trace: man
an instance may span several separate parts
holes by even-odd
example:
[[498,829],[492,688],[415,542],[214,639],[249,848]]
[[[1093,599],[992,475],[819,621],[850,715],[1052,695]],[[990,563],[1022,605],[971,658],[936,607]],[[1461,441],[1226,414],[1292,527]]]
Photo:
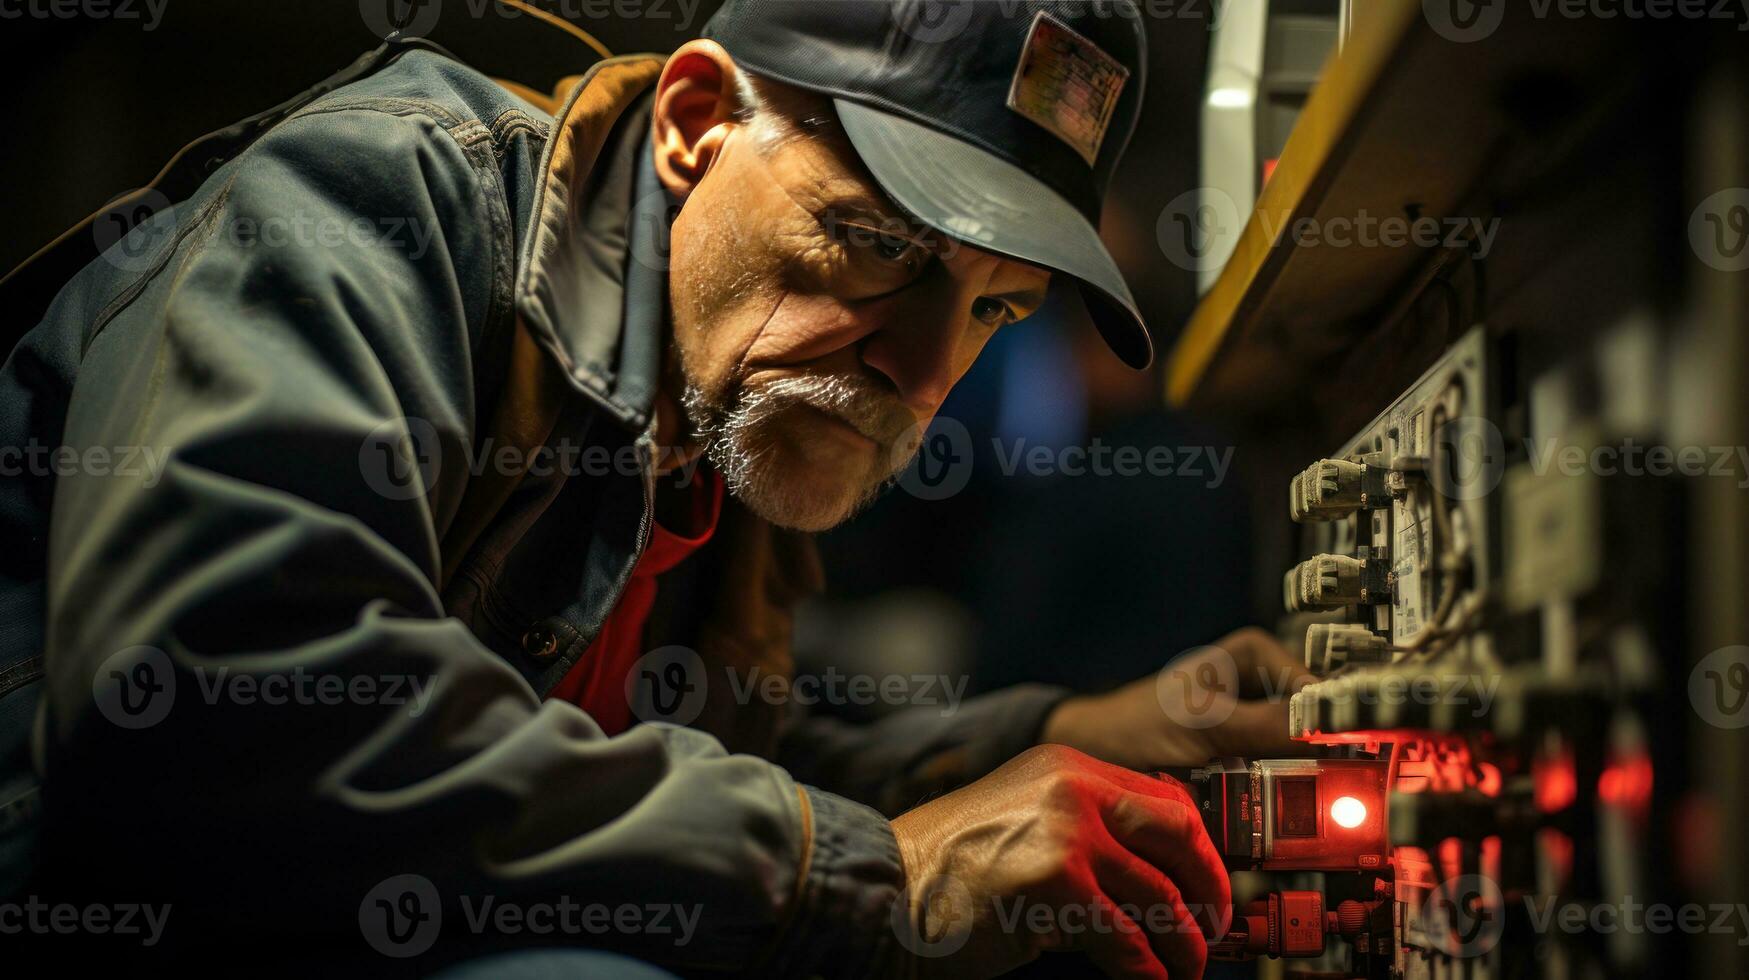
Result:
[[[43,653],[36,744],[44,795],[37,890],[70,903],[163,903],[173,914],[146,962],[379,969],[406,957],[423,969],[526,946],[603,946],[675,969],[810,975],[994,975],[1052,948],[1080,949],[1110,975],[1197,977],[1231,898],[1224,873],[1184,789],[1147,771],[1233,751],[1287,751],[1282,701],[1230,701],[1301,677],[1285,653],[1259,633],[1231,636],[1195,666],[1228,701],[1209,727],[1164,708],[1153,677],[1098,697],[1032,687],[863,729],[797,717],[748,678],[788,676],[789,605],[818,585],[804,532],[833,527],[873,497],[913,453],[919,432],[989,338],[1039,308],[1049,288],[1077,288],[1118,356],[1145,365],[1148,337],[1092,222],[1142,101],[1144,46],[1135,10],[1096,4],[967,4],[956,34],[903,3],[735,0],[671,58],[613,58],[595,67],[551,113],[424,45],[391,42],[350,79],[251,124],[195,190],[75,276],[7,361],[0,383],[5,445],[65,447],[74,464],[6,481],[5,667]],[[1023,905],[1082,910],[1107,928],[1020,927],[996,913]],[[564,927],[575,903],[606,905],[613,928]]]

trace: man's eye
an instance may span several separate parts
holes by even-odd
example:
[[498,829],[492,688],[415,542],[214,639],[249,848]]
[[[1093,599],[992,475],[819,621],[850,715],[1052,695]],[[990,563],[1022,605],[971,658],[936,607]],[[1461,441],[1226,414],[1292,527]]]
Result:
[[917,240],[889,229],[879,228],[858,222],[840,220],[831,222],[828,227],[834,238],[842,244],[857,262],[871,262],[890,270],[911,273],[920,268],[929,255],[927,247]]
[[917,246],[909,240],[890,235],[880,235],[875,247],[882,259],[891,262],[900,262]]
[[981,297],[973,302],[972,313],[975,318],[986,325],[995,326],[1000,326],[1012,319],[1009,307],[1001,301],[986,297]]

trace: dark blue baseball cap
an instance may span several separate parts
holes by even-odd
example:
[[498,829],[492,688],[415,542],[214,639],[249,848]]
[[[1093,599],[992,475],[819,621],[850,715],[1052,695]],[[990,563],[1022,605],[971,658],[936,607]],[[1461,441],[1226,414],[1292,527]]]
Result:
[[831,97],[847,138],[883,191],[917,221],[978,248],[1041,266],[1076,280],[1092,319],[1113,351],[1132,367],[1151,363],[1152,344],[1125,280],[1099,238],[1097,227],[1106,188],[1138,119],[1145,83],[1146,42],[1140,13],[1130,0],[728,0],[703,29],[747,72]]

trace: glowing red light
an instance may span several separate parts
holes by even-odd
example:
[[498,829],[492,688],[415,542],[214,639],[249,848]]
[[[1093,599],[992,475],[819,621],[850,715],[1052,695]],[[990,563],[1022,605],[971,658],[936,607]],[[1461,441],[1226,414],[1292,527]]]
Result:
[[1574,761],[1570,753],[1564,752],[1533,762],[1534,796],[1538,808],[1545,813],[1556,813],[1569,807],[1576,801],[1578,789]]
[[1361,825],[1366,820],[1367,808],[1363,802],[1351,796],[1343,796],[1333,802],[1330,809],[1330,817],[1340,826],[1347,829],[1353,829]]
[[1636,754],[1623,759],[1613,760],[1606,766],[1599,779],[1598,795],[1606,803],[1641,814],[1648,808],[1653,785],[1653,771],[1650,759],[1642,754]]

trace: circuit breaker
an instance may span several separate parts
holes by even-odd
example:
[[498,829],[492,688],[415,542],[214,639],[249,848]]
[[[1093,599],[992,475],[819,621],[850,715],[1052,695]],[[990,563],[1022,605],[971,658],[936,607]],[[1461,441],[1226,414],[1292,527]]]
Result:
[[[1325,909],[1347,902],[1357,923],[1345,941],[1335,918],[1323,916],[1330,940],[1291,954],[1285,939],[1253,930],[1239,944],[1309,958],[1306,975],[1411,978],[1547,975],[1551,958],[1577,970],[1580,964],[1649,965],[1657,944],[1640,937],[1640,948],[1604,949],[1525,928],[1524,914],[1545,904],[1590,902],[1624,882],[1656,894],[1660,875],[1635,837],[1648,815],[1653,752],[1648,688],[1559,627],[1633,631],[1652,637],[1669,584],[1633,571],[1670,515],[1657,487],[1616,485],[1593,477],[1551,480],[1529,461],[1522,396],[1502,397],[1500,362],[1485,328],[1469,331],[1365,427],[1290,480],[1284,517],[1299,526],[1299,547],[1282,579],[1286,632],[1302,637],[1306,666],[1320,679],[1291,696],[1291,734],[1355,765],[1378,767],[1381,852],[1357,868],[1344,849],[1255,866],[1293,869],[1296,887],[1311,879]],[[1258,775],[1250,806],[1291,807],[1298,794],[1323,793],[1311,815],[1327,822],[1335,792],[1309,780],[1291,793],[1264,791]],[[1641,525],[1639,533],[1609,527],[1611,518]],[[1311,771],[1269,770],[1273,782]],[[1296,891],[1269,892],[1278,904]]]

